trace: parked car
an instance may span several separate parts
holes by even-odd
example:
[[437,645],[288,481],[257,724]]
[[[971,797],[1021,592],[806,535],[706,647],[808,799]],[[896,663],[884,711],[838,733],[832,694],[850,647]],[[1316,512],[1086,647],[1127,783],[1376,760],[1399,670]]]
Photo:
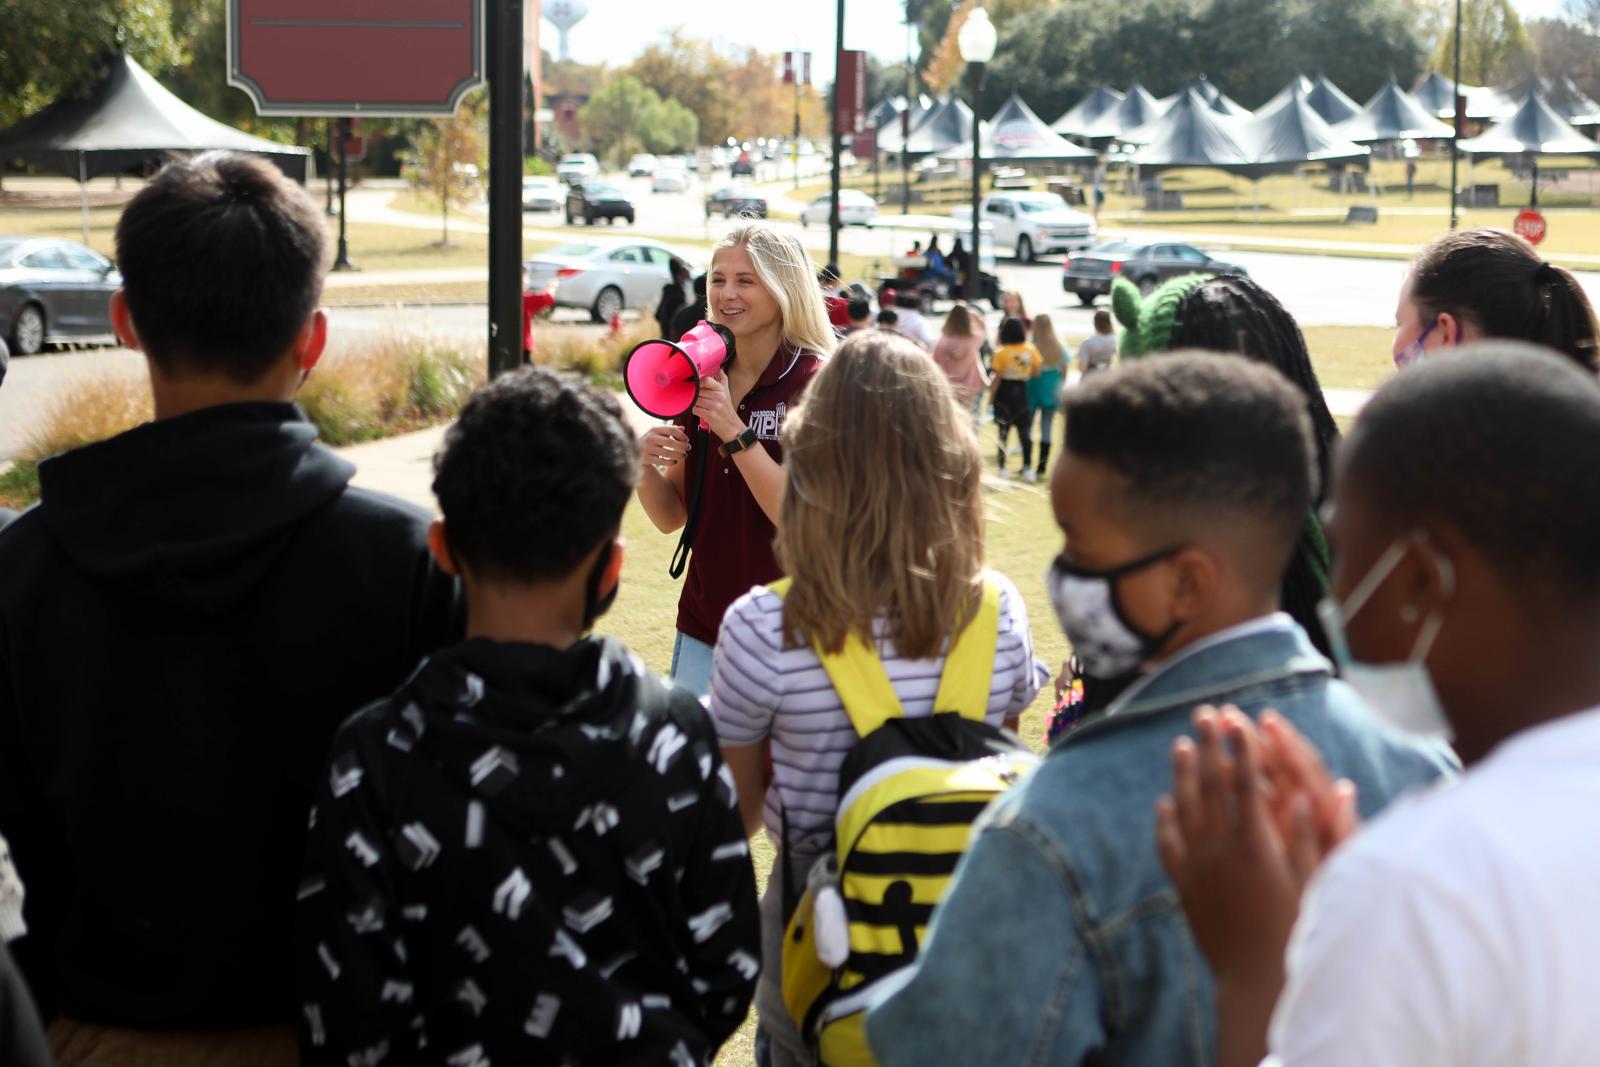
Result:
[[[840,189],[839,212],[841,225],[868,225],[878,216],[878,205],[868,194],[852,189]],[[815,199],[800,212],[800,221],[803,227],[813,224],[828,225],[831,209],[831,194],[823,194]]]
[[688,191],[688,172],[681,166],[663,166],[656,172],[652,181],[651,191],[655,193],[671,192],[680,193]]
[[573,184],[599,177],[600,170],[598,161],[594,155],[587,153],[573,153],[563,156],[557,166],[557,178],[563,182]]
[[[1013,250],[1017,261],[1031,262],[1037,254],[1070,252],[1091,247],[1096,240],[1096,225],[1092,216],[1069,207],[1058,194],[1024,191],[987,194],[980,203],[981,218],[994,226],[996,246],[1003,250]],[[962,206],[952,210],[952,218],[971,220],[971,206]]]
[[566,223],[572,224],[580,217],[587,225],[593,225],[598,218],[605,218],[609,223],[620,217],[632,224],[635,220],[635,207],[625,191],[613,185],[592,181],[573,185],[568,188],[565,204]]
[[628,163],[628,172],[631,177],[648,177],[657,173],[658,161],[654,155],[646,154],[635,154]]
[[713,214],[720,214],[726,219],[737,215],[765,219],[768,211],[767,200],[748,186],[731,185],[719,188],[706,198],[705,204],[706,218],[711,218]]
[[110,260],[81,245],[61,240],[0,235],[0,323],[14,356],[38,353],[45,344],[86,340],[116,340],[109,316],[109,296],[122,285],[121,277]]
[[563,207],[565,196],[561,183],[557,179],[546,177],[525,177],[523,181],[522,202],[524,211],[559,211]]
[[689,260],[662,243],[648,240],[596,239],[566,243],[532,256],[524,262],[524,289],[537,292],[554,286],[553,293],[557,306],[587,309],[595,322],[608,322],[615,313],[624,309],[653,310],[671,276],[671,262],[676,259],[688,266]]
[[1084,307],[1092,305],[1096,297],[1109,294],[1114,277],[1125,277],[1147,295],[1162,282],[1171,278],[1189,274],[1247,276],[1247,270],[1239,265],[1215,259],[1192,245],[1171,243],[1143,244],[1113,240],[1104,242],[1082,253],[1070,256],[1064,263],[1063,290],[1076,295]]

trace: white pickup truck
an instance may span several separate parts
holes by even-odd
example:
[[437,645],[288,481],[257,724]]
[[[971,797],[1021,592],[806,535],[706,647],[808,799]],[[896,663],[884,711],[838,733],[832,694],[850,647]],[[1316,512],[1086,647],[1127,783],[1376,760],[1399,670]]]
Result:
[[[996,249],[1010,250],[1018,261],[1031,262],[1037,254],[1075,251],[1093,245],[1096,238],[1096,224],[1090,215],[1071,208],[1055,193],[1017,191],[991,193],[980,201],[981,219],[992,226]],[[971,206],[961,206],[952,211],[952,219],[971,221]]]

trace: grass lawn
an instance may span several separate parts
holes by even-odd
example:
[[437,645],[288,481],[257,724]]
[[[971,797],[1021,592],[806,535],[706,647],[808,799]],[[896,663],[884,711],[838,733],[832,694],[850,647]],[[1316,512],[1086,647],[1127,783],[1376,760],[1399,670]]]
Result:
[[325,289],[322,302],[324,306],[338,306],[384,304],[424,305],[435,303],[487,303],[487,282],[451,282],[449,283],[363,286]]
[[1307,328],[1303,331],[1318,379],[1325,389],[1376,389],[1395,374],[1393,359],[1394,332],[1392,328],[1374,327],[1320,326]]

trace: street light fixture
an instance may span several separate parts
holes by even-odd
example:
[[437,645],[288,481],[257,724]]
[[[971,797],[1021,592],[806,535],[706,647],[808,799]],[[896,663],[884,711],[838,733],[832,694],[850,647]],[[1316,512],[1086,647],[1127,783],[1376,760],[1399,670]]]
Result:
[[972,131],[971,247],[969,251],[965,295],[970,302],[975,302],[980,295],[981,275],[980,235],[981,165],[981,92],[986,66],[993,58],[997,43],[997,33],[984,8],[976,5],[967,17],[958,34],[958,46],[961,57],[967,64],[971,87]]

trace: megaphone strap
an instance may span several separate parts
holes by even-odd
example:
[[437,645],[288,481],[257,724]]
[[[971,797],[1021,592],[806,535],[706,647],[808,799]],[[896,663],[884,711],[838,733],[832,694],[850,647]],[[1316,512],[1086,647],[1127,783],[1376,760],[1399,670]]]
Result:
[[669,565],[669,577],[675,580],[681,577],[685,571],[696,528],[707,471],[712,462],[708,452],[710,434],[705,428],[696,429],[691,448],[691,457],[698,456],[699,469],[687,503],[687,516],[680,538]]

